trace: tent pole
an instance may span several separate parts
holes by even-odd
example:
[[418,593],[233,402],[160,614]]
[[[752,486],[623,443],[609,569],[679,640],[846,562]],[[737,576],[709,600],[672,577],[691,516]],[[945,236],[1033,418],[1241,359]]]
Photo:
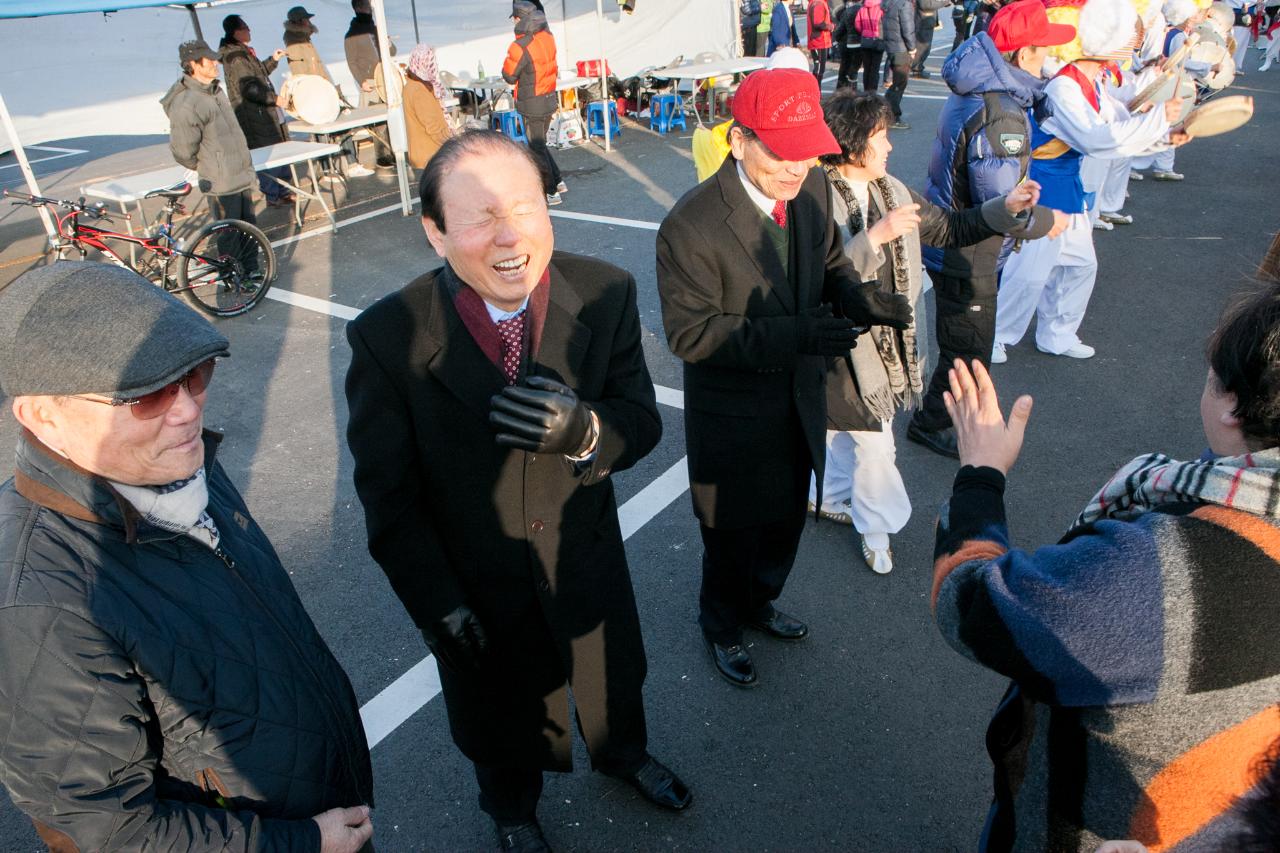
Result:
[[[26,181],[26,185],[30,193],[38,196],[42,194],[32,171],[25,152],[2,95],[0,95],[0,120],[13,146],[14,152]],[[37,209],[50,243],[51,247],[56,240],[58,232],[46,207],[41,205]]]
[[421,42],[419,31],[419,25],[416,7],[416,0],[410,0],[411,9],[412,13],[415,37],[415,45]]
[[396,160],[397,177],[401,202],[402,216],[410,215],[411,203],[406,158],[407,142],[405,118],[403,113],[402,92],[398,85],[399,75],[392,71],[393,63],[390,51],[384,0],[372,0],[372,8],[378,35],[378,47],[382,66],[384,85],[387,96],[388,126],[388,140],[391,144]]
[[186,6],[192,21],[195,36],[197,39],[204,40],[204,38],[198,16],[194,4],[187,4]]
[[605,146],[605,153],[611,152],[611,125],[608,107],[609,97],[607,86],[607,70],[605,49],[604,20],[602,5],[602,0],[596,0],[597,12],[597,23],[600,47],[599,56],[599,68],[601,84],[601,93],[603,113],[603,123]]

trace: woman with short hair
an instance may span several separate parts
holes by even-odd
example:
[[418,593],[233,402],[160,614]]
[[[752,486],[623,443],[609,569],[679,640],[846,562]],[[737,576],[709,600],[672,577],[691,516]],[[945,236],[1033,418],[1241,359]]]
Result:
[[902,331],[883,326],[872,327],[844,359],[833,359],[827,374],[827,458],[821,517],[855,526],[862,555],[871,569],[882,574],[892,570],[890,535],[898,532],[910,517],[911,505],[898,469],[891,423],[896,412],[920,404],[925,344],[917,339],[917,329],[928,328],[923,319],[921,241],[944,248],[970,245],[993,235],[1020,228],[1038,196],[1038,184],[1028,181],[1007,196],[996,198],[979,207],[953,212],[935,206],[887,173],[888,131],[895,118],[887,103],[878,95],[840,90],[823,102],[826,121],[842,151],[819,158],[832,185],[834,218],[843,236],[845,250],[863,280],[907,297],[914,307],[914,324]]

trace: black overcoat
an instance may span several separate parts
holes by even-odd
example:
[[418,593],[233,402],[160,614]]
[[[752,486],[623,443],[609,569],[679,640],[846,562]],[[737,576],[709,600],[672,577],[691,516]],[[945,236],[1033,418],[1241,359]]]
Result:
[[566,684],[572,686],[580,725],[593,758],[622,741],[644,744],[644,720],[640,693],[647,668],[610,473],[633,465],[656,445],[662,432],[653,388],[643,357],[634,278],[606,263],[558,252],[551,261],[549,302],[539,350],[528,371],[569,384],[600,418],[598,452],[590,466],[578,472],[565,457],[499,448],[488,420],[491,397],[504,387],[504,378],[467,331],[438,270],[425,274],[368,309],[346,327],[353,354],[345,385],[350,408],[348,439],[355,461],[355,486],[365,511],[370,551],[416,624],[424,628],[465,602],[478,614],[491,645],[481,676],[461,674],[439,667],[453,738],[465,755],[479,763],[566,770],[571,767]]
[[841,293],[862,284],[844,252],[833,220],[827,179],[820,169],[811,169],[798,196],[787,206],[792,275],[790,280],[767,232],[768,224],[742,185],[732,155],[713,176],[685,194],[663,221],[657,237],[657,279],[665,330],[671,351],[684,361],[685,428],[692,499],[697,517],[707,527],[734,529],[793,518],[796,490],[807,490],[811,470],[821,484],[825,455],[825,360],[798,352],[797,315],[826,301],[839,306]]
[[269,77],[279,63],[273,58],[260,60],[243,44],[232,42],[219,47],[228,96],[249,148],[254,149],[286,141],[289,135],[280,122],[276,104],[277,93]]

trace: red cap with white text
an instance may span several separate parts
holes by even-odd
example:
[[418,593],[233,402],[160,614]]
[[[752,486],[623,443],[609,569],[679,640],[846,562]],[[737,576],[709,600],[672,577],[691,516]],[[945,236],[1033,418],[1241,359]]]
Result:
[[808,71],[786,68],[758,70],[747,76],[734,94],[732,111],[735,121],[748,128],[779,158],[790,161],[804,161],[826,154],[839,154],[841,149],[825,122],[816,78]]

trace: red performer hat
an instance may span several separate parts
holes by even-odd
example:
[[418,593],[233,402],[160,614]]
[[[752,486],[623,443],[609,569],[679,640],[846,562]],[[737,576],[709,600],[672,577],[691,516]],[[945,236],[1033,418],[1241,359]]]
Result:
[[821,104],[821,96],[815,77],[807,71],[788,68],[757,70],[746,77],[734,95],[732,111],[735,121],[749,129],[779,158],[790,161],[804,161],[826,154],[839,154],[841,149],[825,122]]
[[1069,43],[1076,38],[1076,28],[1070,25],[1051,23],[1046,13],[1046,5],[1039,0],[1018,0],[1001,8],[989,21],[986,32],[1000,52],[1004,53],[1031,46],[1050,47]]

